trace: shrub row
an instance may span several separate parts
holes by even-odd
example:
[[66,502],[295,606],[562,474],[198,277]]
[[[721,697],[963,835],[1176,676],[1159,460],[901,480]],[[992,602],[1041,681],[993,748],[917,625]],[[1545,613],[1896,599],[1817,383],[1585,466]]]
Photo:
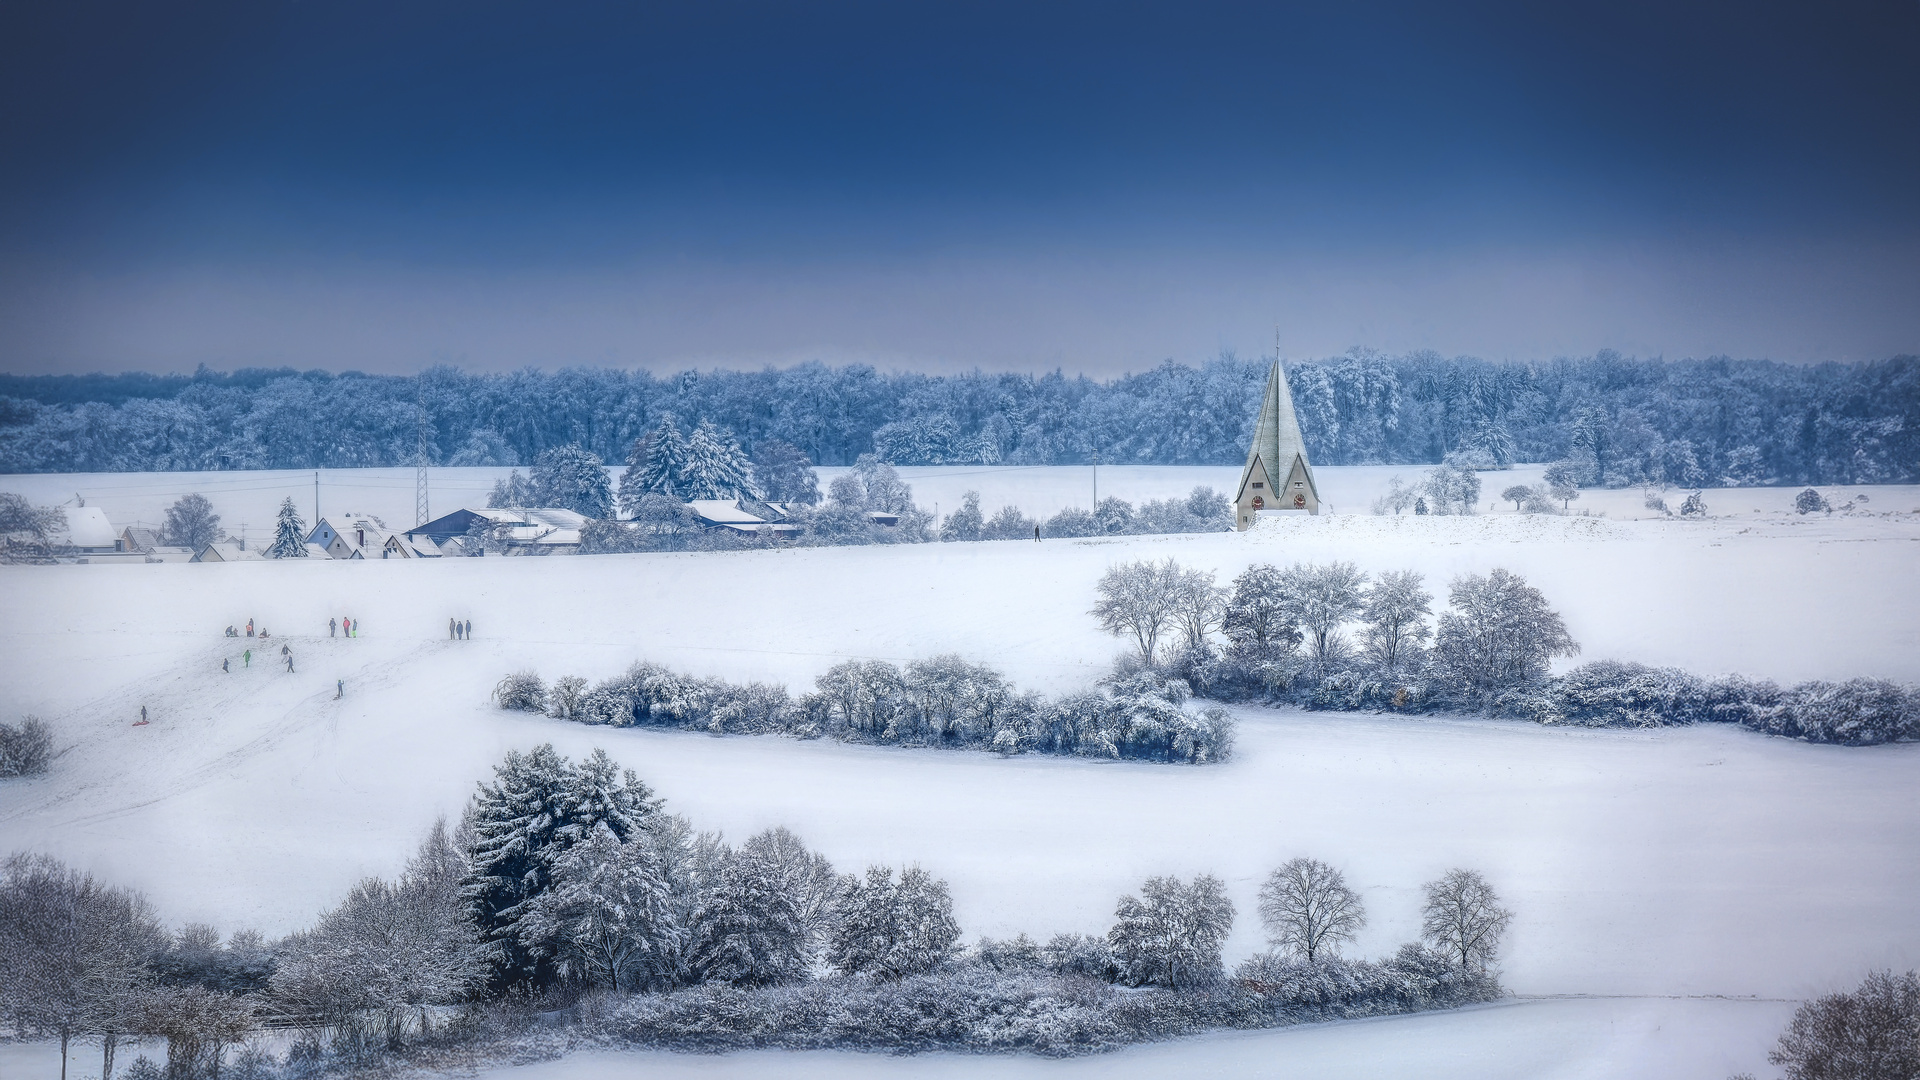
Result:
[[1168,670],[1190,682],[1200,695],[1217,700],[1284,703],[1317,710],[1430,712],[1471,711],[1541,723],[1591,727],[1656,727],[1715,722],[1735,724],[1759,732],[1812,742],[1859,746],[1920,739],[1920,689],[1882,680],[1810,681],[1784,688],[1770,681],[1734,676],[1706,679],[1678,669],[1614,661],[1591,661],[1560,676],[1505,690],[1493,696],[1469,693],[1423,669],[1391,671],[1359,665],[1324,672],[1298,653],[1258,659],[1232,654],[1205,653],[1179,658]]
[[1195,711],[1182,707],[1192,695],[1186,681],[1146,671],[1116,675],[1093,691],[1051,699],[1014,690],[997,671],[949,655],[897,665],[882,661],[847,661],[817,678],[814,691],[795,697],[782,686],[689,676],[652,663],[636,662],[624,673],[591,686],[579,677],[561,678],[550,689],[534,672],[510,674],[496,688],[493,696],[502,708],[544,712],[561,719],[619,727],[664,727],[724,734],[775,734],[887,745],[952,747],[1010,754],[1027,752],[1196,764],[1225,760],[1233,750],[1234,720],[1219,707]]
[[1084,1054],[1220,1028],[1263,1028],[1302,1022],[1414,1012],[1493,1000],[1502,991],[1489,974],[1464,971],[1433,951],[1410,944],[1383,962],[1330,959],[1311,964],[1266,954],[1245,962],[1231,981],[1195,990],[1124,989],[1091,977],[1039,966],[1001,970],[978,955],[933,973],[890,982],[835,978],[773,988],[747,989],[709,985],[671,993],[599,999],[584,1018],[586,1035],[609,1044],[706,1051],[758,1048],[1035,1053],[1052,1057]]

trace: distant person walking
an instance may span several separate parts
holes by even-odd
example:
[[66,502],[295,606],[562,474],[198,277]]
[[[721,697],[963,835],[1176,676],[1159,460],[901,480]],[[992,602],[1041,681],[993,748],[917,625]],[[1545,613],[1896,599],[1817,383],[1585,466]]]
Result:
[[337,624],[337,619],[329,618],[329,634],[330,638],[336,636]]
[[467,640],[471,640],[472,632],[472,625],[471,620],[464,621],[463,637]]
[[1036,523],[1034,530],[1034,542],[1041,542],[1041,529],[1040,525]]
[[246,637],[254,637],[254,622],[251,618],[247,621],[246,628]]
[[344,695],[344,680],[339,678],[336,682],[336,698],[333,700],[340,700]]
[[222,663],[222,667],[223,673],[230,673],[230,660],[226,658],[223,658]]
[[148,722],[148,710],[146,706],[142,704],[140,714],[141,718],[140,722],[144,724]]
[[457,623],[451,617],[449,620],[449,639],[457,639]]
[[250,648],[243,653],[243,668],[250,667],[251,652]]
[[352,621],[350,617],[342,616],[342,631],[344,636],[348,637],[352,637]]
[[295,670],[294,661],[290,654],[286,658],[287,671],[293,674]]

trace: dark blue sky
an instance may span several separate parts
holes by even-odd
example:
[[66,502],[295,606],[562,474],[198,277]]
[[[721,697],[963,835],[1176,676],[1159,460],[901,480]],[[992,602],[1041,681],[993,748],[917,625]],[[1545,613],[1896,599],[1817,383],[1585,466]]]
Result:
[[1513,4],[739,3],[109,3],[7,4],[0,29],[0,370],[47,371],[273,364],[408,371],[442,359],[483,369],[593,362],[660,367],[858,359],[899,367],[1134,370],[1163,358],[1270,349],[1276,322],[1288,356],[1367,346],[1527,358],[1613,347],[1645,354],[1848,360],[1920,348],[1920,4]]

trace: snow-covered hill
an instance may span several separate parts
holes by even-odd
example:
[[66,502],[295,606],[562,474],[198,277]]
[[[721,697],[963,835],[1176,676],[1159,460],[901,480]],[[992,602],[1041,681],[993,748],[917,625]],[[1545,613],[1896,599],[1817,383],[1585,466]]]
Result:
[[[585,558],[0,568],[0,664],[10,713],[35,712],[55,724],[63,752],[49,776],[0,784],[0,847],[44,849],[151,893],[167,918],[284,931],[306,923],[364,873],[392,873],[435,814],[452,813],[505,750],[551,740],[574,755],[602,745],[701,825],[737,835],[786,822],[844,866],[917,860],[949,879],[968,935],[1103,929],[1116,896],[1150,873],[1212,871],[1225,877],[1241,912],[1231,958],[1260,947],[1252,903],[1259,874],[1295,853],[1328,858],[1364,889],[1372,918],[1359,947],[1370,954],[1413,936],[1419,883],[1456,863],[1484,868],[1519,915],[1506,964],[1510,986],[1523,993],[1807,995],[1855,980],[1866,968],[1920,963],[1920,747],[1818,748],[1719,727],[1648,732],[1560,731],[1507,723],[1244,710],[1240,756],[1223,767],[1187,768],[589,728],[492,709],[486,692],[510,669],[601,677],[642,656],[703,673],[804,684],[848,655],[905,659],[952,651],[999,666],[1022,685],[1057,693],[1091,683],[1120,648],[1086,617],[1098,575],[1118,560],[1171,557],[1230,576],[1254,561],[1352,559],[1366,569],[1420,568],[1437,588],[1455,573],[1506,566],[1534,580],[1563,613],[1586,658],[1611,657],[1788,679],[1868,675],[1920,681],[1920,528],[1903,516],[1664,523],[1507,516],[1472,519],[1337,517],[1278,521],[1250,534]],[[252,618],[274,635],[246,668],[222,628]],[[326,621],[346,615],[363,624],[359,639],[327,638]],[[472,618],[478,641],[447,641],[450,617]],[[283,641],[295,651],[296,674],[276,662]]]

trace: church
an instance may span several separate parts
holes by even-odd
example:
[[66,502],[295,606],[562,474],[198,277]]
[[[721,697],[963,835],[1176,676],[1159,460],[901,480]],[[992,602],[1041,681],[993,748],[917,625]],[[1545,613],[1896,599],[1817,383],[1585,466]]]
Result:
[[1252,526],[1263,512],[1319,514],[1321,503],[1296,416],[1291,395],[1281,364],[1276,360],[1270,373],[1252,443],[1234,501],[1237,530],[1244,531]]

